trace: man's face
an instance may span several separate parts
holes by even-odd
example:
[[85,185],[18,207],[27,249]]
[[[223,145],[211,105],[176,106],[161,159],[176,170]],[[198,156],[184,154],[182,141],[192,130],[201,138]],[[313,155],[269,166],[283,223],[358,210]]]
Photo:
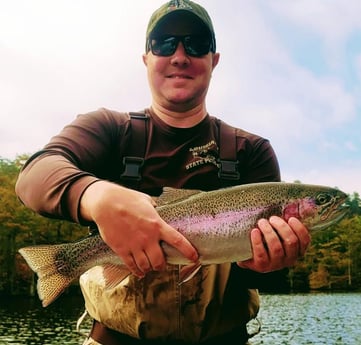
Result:
[[[194,57],[187,54],[181,41],[172,55],[168,56],[156,56],[150,51],[142,57],[147,68],[148,74],[148,78],[154,102],[168,110],[175,111],[186,111],[202,104],[205,100],[212,72],[219,60],[219,54],[210,52],[200,57]],[[199,34],[202,30],[200,23],[196,20],[187,16],[181,15],[173,18],[162,23],[157,27],[156,35],[163,36],[176,36],[195,35]]]

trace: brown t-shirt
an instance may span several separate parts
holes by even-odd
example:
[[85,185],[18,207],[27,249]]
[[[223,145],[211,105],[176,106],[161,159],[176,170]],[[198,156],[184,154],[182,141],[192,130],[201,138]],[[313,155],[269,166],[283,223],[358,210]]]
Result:
[[[131,133],[129,114],[104,109],[79,116],[50,141],[44,148],[29,159],[19,177],[16,187],[17,194],[25,205],[43,215],[80,222],[78,213],[80,196],[88,186],[99,179],[104,179],[118,183],[123,169],[122,158],[126,155]],[[205,190],[213,190],[222,187],[218,176],[219,140],[219,128],[215,118],[208,116],[200,123],[191,128],[176,128],[169,126],[147,109],[150,116],[147,134],[147,142],[141,183],[139,189],[152,195],[159,194],[163,186]],[[268,140],[237,128],[237,155],[240,177],[235,183],[240,184],[280,180],[278,163],[274,152]]]
[[[181,339],[191,342],[201,341],[228,332],[234,328],[244,325],[257,314],[259,306],[257,291],[250,289],[264,283],[265,276],[228,264],[203,266],[199,273],[188,282],[178,286],[179,268],[171,265],[163,272],[150,272],[142,281],[132,277],[111,291],[105,290],[97,276],[91,271],[81,277],[81,285],[87,308],[91,316],[109,327],[132,336],[142,338]],[[123,156],[130,154],[127,150],[131,139],[130,118],[128,114],[102,109],[91,113],[79,116],[50,141],[43,149],[31,157],[20,174],[16,187],[16,192],[24,204],[43,215],[83,223],[79,216],[79,201],[85,189],[92,183],[100,179],[121,183],[120,177],[124,169]],[[207,190],[219,189],[222,183],[218,177],[219,165],[219,121],[209,115],[193,128],[175,128],[167,125],[148,109],[150,117],[147,126],[145,158],[139,190],[155,195],[160,194],[162,186]],[[237,156],[240,179],[234,183],[240,184],[280,180],[279,167],[273,150],[268,140],[237,128],[236,135]]]

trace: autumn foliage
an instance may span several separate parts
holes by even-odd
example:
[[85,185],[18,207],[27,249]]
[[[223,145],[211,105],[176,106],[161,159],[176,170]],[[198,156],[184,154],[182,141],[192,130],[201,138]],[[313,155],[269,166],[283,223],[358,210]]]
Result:
[[[19,156],[13,161],[0,158],[0,294],[35,294],[35,282],[36,278],[18,252],[19,248],[29,245],[68,242],[87,236],[87,228],[68,222],[51,219],[40,216],[23,206],[16,196],[14,190],[15,183],[21,167],[27,156]],[[305,256],[296,266],[289,270],[286,285],[293,291],[326,290],[361,290],[361,202],[359,194],[355,193],[347,199],[350,207],[350,214],[337,224],[312,235],[312,243]]]

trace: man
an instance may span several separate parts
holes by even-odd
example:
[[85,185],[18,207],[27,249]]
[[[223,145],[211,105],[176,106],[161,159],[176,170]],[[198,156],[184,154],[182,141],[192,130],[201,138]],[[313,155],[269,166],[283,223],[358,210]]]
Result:
[[[259,306],[256,284],[262,277],[258,272],[271,272],[293,265],[299,256],[303,255],[310,240],[307,229],[294,217],[287,222],[278,217],[260,220],[250,234],[254,259],[240,263],[204,266],[190,281],[179,285],[180,266],[167,265],[160,245],[161,241],[167,242],[192,261],[197,261],[197,251],[179,232],[163,221],[155,210],[151,195],[160,195],[163,186],[208,190],[221,188],[225,181],[219,173],[222,168],[220,122],[207,113],[205,100],[212,73],[219,61],[212,22],[206,10],[194,2],[183,0],[166,3],[154,13],[149,22],[146,38],[146,52],[143,57],[152,96],[151,108],[145,110],[146,119],[136,116],[131,121],[128,114],[102,109],[79,117],[46,145],[44,149],[29,159],[18,179],[16,190],[21,200],[28,206],[41,214],[96,226],[103,240],[121,257],[131,274],[114,288],[106,288],[104,284],[106,271],[103,267],[93,268],[82,276],[80,281],[88,312],[95,321],[87,344],[189,344],[193,343],[214,344],[245,344],[248,338],[246,327],[247,322],[256,317]],[[236,169],[234,179],[226,180],[227,185],[280,180],[278,164],[274,153],[268,141],[256,135],[238,129],[228,134],[228,141],[236,140]],[[126,158],[135,154],[131,151],[141,144],[144,135],[144,161],[137,167],[132,166],[142,177],[138,180],[126,175],[129,167]],[[146,126],[140,137],[133,138],[138,121]]]

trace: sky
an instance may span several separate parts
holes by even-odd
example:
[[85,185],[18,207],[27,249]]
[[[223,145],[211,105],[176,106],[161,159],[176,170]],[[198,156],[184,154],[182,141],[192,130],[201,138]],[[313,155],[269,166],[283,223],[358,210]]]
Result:
[[[221,55],[220,63],[214,71],[207,99],[208,112],[231,124],[269,139],[278,157],[283,181],[328,185],[352,194],[361,191],[361,1],[357,0],[221,0],[199,0],[207,9],[212,18],[216,33],[217,49]],[[42,148],[49,140],[78,115],[103,107],[121,111],[136,111],[149,107],[151,100],[145,69],[142,60],[146,27],[150,16],[164,1],[154,0],[0,0],[0,157],[13,160],[19,154],[30,154]]]

